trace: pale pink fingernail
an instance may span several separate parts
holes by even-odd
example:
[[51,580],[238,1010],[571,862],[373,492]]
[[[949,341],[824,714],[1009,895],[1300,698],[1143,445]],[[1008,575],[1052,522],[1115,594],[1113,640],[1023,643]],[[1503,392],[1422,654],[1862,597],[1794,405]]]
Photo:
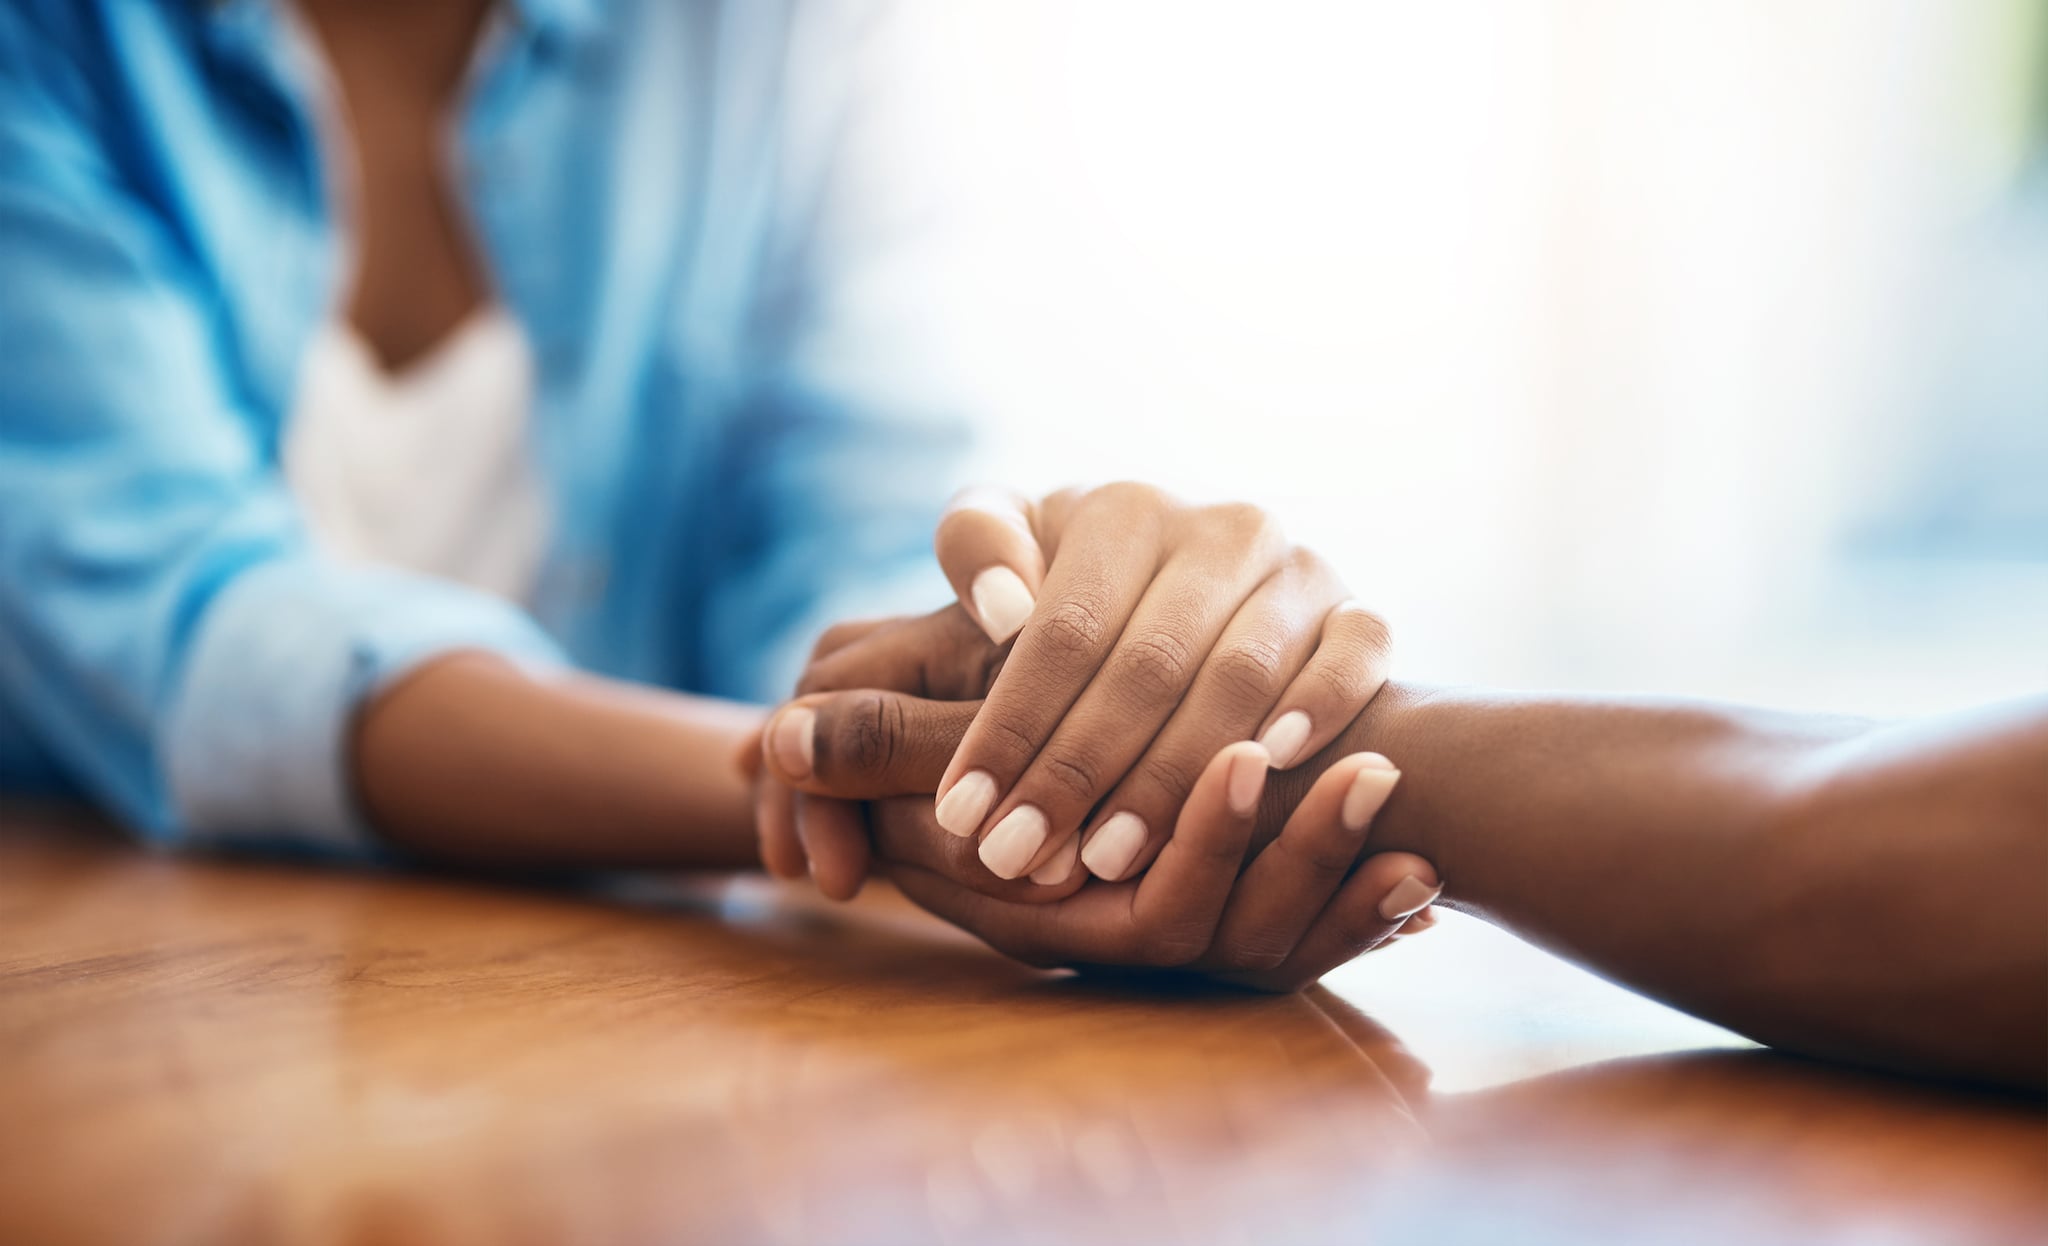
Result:
[[1147,840],[1147,827],[1142,818],[1130,811],[1120,811],[1105,822],[1089,837],[1081,850],[1080,859],[1096,877],[1109,881],[1118,881],[1127,874]]
[[976,613],[985,631],[996,644],[1003,644],[1020,631],[1035,607],[1035,598],[1020,576],[1007,566],[997,565],[985,569],[972,582],[970,594]]
[[1257,741],[1271,754],[1273,769],[1285,769],[1293,764],[1309,738],[1312,728],[1311,720],[1305,712],[1296,710],[1285,714],[1273,723]]
[[961,777],[935,805],[935,818],[941,826],[955,836],[966,837],[976,833],[996,798],[997,792],[993,777],[985,771],[975,770]]
[[1231,760],[1227,777],[1226,796],[1231,809],[1240,815],[1247,815],[1255,811],[1266,780],[1269,758],[1264,748],[1255,748],[1245,750]]
[[1389,891],[1377,910],[1384,921],[1391,922],[1402,921],[1425,908],[1441,894],[1441,886],[1431,887],[1412,874],[1404,877]]
[[1000,820],[981,843],[979,857],[991,872],[1004,879],[1014,879],[1023,874],[1044,843],[1049,830],[1047,818],[1041,810],[1031,805],[1020,805]]
[[1041,885],[1055,886],[1066,882],[1073,872],[1079,857],[1080,845],[1079,835],[1069,837],[1051,857],[1030,874],[1031,882]]
[[810,777],[814,768],[814,742],[816,715],[809,707],[795,706],[784,710],[776,719],[771,734],[771,743],[779,764],[788,777],[800,779]]
[[1340,817],[1345,829],[1355,834],[1364,832],[1384,804],[1400,777],[1400,773],[1385,756],[1373,753],[1359,755],[1364,767],[1355,775],[1342,803]]

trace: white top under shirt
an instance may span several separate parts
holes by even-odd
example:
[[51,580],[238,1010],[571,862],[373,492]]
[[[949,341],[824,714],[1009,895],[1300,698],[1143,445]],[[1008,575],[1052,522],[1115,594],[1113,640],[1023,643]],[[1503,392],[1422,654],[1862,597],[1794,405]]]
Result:
[[496,307],[474,313],[401,374],[386,373],[354,329],[339,320],[316,334],[302,367],[294,410],[284,432],[282,470],[318,542],[341,558],[391,566],[452,580],[522,603],[527,602],[550,534],[549,508],[530,453],[529,430],[534,380],[530,349],[517,323]]

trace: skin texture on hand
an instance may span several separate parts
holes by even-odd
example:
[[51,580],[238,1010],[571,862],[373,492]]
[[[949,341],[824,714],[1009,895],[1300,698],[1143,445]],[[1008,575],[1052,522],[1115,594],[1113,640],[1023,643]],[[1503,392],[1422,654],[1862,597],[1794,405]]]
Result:
[[1270,757],[1260,745],[1248,741],[1225,749],[1204,769],[1156,863],[1140,880],[1115,884],[1092,882],[1054,903],[1029,903],[982,894],[947,877],[960,864],[920,801],[895,799],[878,805],[873,825],[894,882],[914,901],[1015,958],[1040,966],[1195,973],[1261,989],[1298,990],[1335,966],[1407,933],[1427,929],[1426,906],[1438,891],[1435,873],[1425,861],[1401,853],[1376,856],[1354,870],[1373,818],[1400,776],[1384,759],[1371,754],[1349,757],[1323,773],[1269,844],[1254,853],[1251,843],[1261,815]]
[[[981,704],[974,701],[934,701],[915,693],[972,691],[975,672],[999,669],[1001,655],[957,605],[922,619],[856,626],[835,639],[866,646],[867,654],[827,653],[806,676],[808,694],[777,712],[766,729],[761,755],[777,780],[762,790],[801,789],[796,801],[830,801],[829,817],[810,807],[805,829],[781,812],[763,820],[764,859],[790,874],[809,868],[827,894],[850,872],[869,868],[869,850],[910,898],[1029,963],[1196,972],[1266,989],[1296,989],[1340,963],[1398,936],[1427,929],[1438,880],[1429,862],[1408,854],[1378,854],[1360,864],[1373,814],[1395,786],[1399,773],[1381,756],[1331,753],[1291,772],[1267,772],[1272,758],[1257,743],[1241,742],[1221,751],[1204,772],[1250,758],[1257,788],[1240,814],[1219,813],[1228,785],[1196,788],[1178,812],[1174,835],[1195,834],[1193,846],[1177,854],[1169,837],[1162,854],[1182,863],[1161,878],[1159,863],[1134,883],[1089,882],[1079,870],[1051,883],[1001,879],[986,869],[971,840],[945,833],[925,799]],[[863,687],[835,693],[814,689],[879,673],[911,693]]]
[[[964,734],[985,714],[984,698],[1013,658],[1009,650],[990,641],[964,607],[956,604],[922,617],[841,624],[823,635],[798,686],[798,698],[776,711],[762,743],[773,782],[764,786],[757,799],[763,858],[771,872],[786,878],[812,877],[829,897],[844,898],[856,892],[866,867],[866,852],[844,841],[860,833],[850,811],[829,802],[933,792],[953,762]],[[1301,751],[1282,789],[1298,795],[1343,750],[1337,739],[1353,722],[1347,717],[1318,752]],[[1141,872],[1165,841],[1165,833],[1146,831],[1146,842],[1117,878]],[[1040,872],[1034,882],[1055,887],[1068,880]],[[983,869],[974,884],[986,887],[997,877]],[[815,842],[826,860],[807,859]]]
[[[858,892],[869,868],[868,834],[855,800],[931,793],[1007,652],[990,641],[958,605],[918,618],[855,622],[835,626],[820,637],[799,687],[800,699],[776,712],[752,749],[743,750],[740,763],[750,776],[767,764],[755,785],[755,818],[763,863],[771,874],[786,879],[811,878],[826,897],[845,900]],[[974,872],[991,883],[995,877],[979,867]]]
[[[823,639],[794,701],[775,712],[765,733],[763,754],[775,783],[764,784],[760,800],[763,858],[780,877],[803,877],[807,870],[828,895],[851,895],[868,863],[868,837],[848,802],[931,793],[984,704],[977,698],[1002,668],[1006,652],[991,642],[957,604],[920,618],[848,625]],[[1254,828],[1254,844],[1262,845],[1275,835],[1316,778],[1350,751],[1337,740],[1289,771],[1276,771],[1270,798]],[[949,875],[959,883],[1006,899],[1049,900],[1072,893],[1081,877],[1004,880],[982,867],[965,838],[966,852]]]
[[[936,534],[937,554],[968,616],[994,644],[1013,648],[990,685],[972,693],[987,699],[937,786],[937,819],[954,833],[977,839],[983,861],[1002,877],[1058,882],[1079,862],[1102,878],[1132,877],[1156,855],[1197,774],[1219,749],[1238,740],[1260,739],[1282,769],[1326,745],[1383,683],[1389,646],[1385,623],[1351,601],[1333,570],[1312,552],[1287,544],[1270,516],[1250,506],[1189,506],[1147,485],[1119,484],[1057,494],[1035,504],[1011,494],[975,489],[958,498]],[[836,686],[899,686],[868,674]]]
[[[1245,847],[1254,853],[1340,759],[1368,749],[1397,759],[1405,775],[1376,817],[1368,848],[1433,861],[1445,886],[1443,899],[1646,994],[1784,1049],[1892,1069],[2038,1087],[2048,1081],[2048,894],[2048,699],[1898,725],[1673,700],[1544,696],[1389,685],[1335,742],[1297,768],[1272,774]],[[885,859],[952,876],[950,890],[903,873],[904,890],[1008,951],[1042,961],[1089,962],[1102,952],[1101,913],[1062,898],[1059,919],[1019,916],[1045,888],[981,899],[959,869],[969,858],[932,854],[930,817],[884,801],[870,823]],[[888,752],[905,776],[942,766],[936,746]],[[868,717],[877,724],[917,722],[918,703],[906,699]],[[1133,958],[1148,960],[1148,942],[1124,926]]]

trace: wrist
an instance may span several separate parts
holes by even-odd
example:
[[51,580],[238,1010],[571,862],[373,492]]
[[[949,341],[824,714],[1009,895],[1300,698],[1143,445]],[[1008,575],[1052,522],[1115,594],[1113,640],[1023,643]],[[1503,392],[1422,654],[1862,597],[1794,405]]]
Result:
[[742,867],[756,863],[750,787],[734,759],[739,743],[760,725],[761,709],[571,673],[533,674],[490,655],[462,653],[435,660],[366,705],[353,737],[352,763],[358,798],[387,841],[400,849],[456,863],[492,866],[589,867]]
[[1446,898],[1451,895],[1450,847],[1440,825],[1426,814],[1426,793],[1419,793],[1404,756],[1415,749],[1420,714],[1438,691],[1423,685],[1387,683],[1328,747],[1295,767],[1274,774],[1269,782],[1259,829],[1259,843],[1272,839],[1318,777],[1339,759],[1361,752],[1373,752],[1385,756],[1404,774],[1373,822],[1360,858],[1390,851],[1411,852],[1432,862],[1446,882]]

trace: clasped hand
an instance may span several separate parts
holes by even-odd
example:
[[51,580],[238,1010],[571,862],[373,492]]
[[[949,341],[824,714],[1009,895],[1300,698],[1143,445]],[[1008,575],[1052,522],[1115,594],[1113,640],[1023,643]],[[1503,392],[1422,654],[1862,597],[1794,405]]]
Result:
[[937,554],[962,603],[921,618],[842,624],[821,637],[793,702],[777,711],[752,755],[763,863],[779,877],[811,877],[828,897],[850,897],[877,864],[914,901],[1029,964],[1189,969],[1261,987],[1292,990],[1366,950],[1429,925],[1438,882],[1431,864],[1408,853],[1364,854],[1370,824],[1399,778],[1378,753],[1346,751],[1341,738],[1386,678],[1387,628],[1353,601],[1321,558],[1285,542],[1269,517],[1251,507],[1188,507],[1145,485],[1056,494],[1038,503],[979,490],[962,496],[940,525]]

